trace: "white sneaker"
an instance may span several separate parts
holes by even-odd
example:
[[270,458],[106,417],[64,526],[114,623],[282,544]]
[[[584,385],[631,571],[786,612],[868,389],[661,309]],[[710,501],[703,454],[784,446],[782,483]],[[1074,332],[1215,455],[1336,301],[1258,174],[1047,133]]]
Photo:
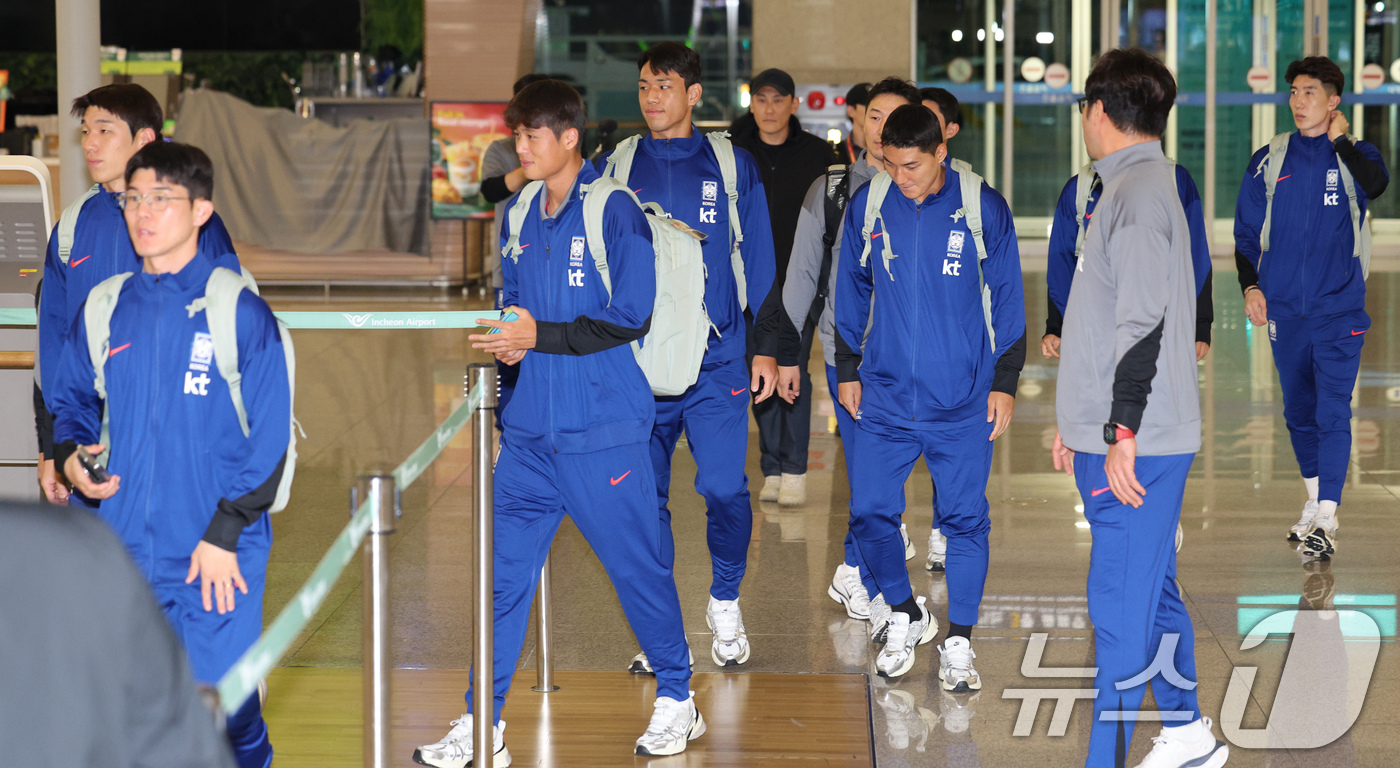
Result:
[[760,502],[777,502],[779,499],[781,480],[780,476],[775,475],[773,476],[765,476],[764,484],[759,496]]
[[924,606],[925,598],[921,596],[916,599],[921,614],[920,618],[911,621],[910,617],[902,611],[894,611],[888,623],[888,631],[885,645],[876,660],[877,671],[879,675],[888,678],[900,677],[913,666],[916,646],[928,643],[936,636],[938,624]]
[[1175,546],[1175,552],[1179,553],[1184,539],[1184,533],[1180,522],[1176,530],[1174,548]]
[[1224,742],[1215,739],[1211,731],[1213,721],[1206,716],[1182,726],[1162,728],[1159,736],[1152,739],[1154,745],[1152,750],[1136,768],[1221,768],[1228,760],[1229,748]]
[[906,525],[901,523],[900,530],[905,549],[905,561],[913,559],[916,554],[915,548],[910,539],[908,534]]
[[654,711],[646,731],[636,742],[635,754],[647,756],[665,756],[678,754],[685,751],[688,741],[696,739],[706,732],[706,723],[694,704],[694,691],[686,701],[678,701],[669,697],[659,697],[655,700]]
[[1328,560],[1335,551],[1335,545],[1336,531],[1339,526],[1334,514],[1319,512],[1310,523],[1311,531],[1303,539],[1300,548],[1304,555],[1324,560]]
[[882,594],[878,593],[870,601],[870,635],[873,642],[880,644],[885,643],[888,624],[892,614],[892,610],[885,601]]
[[867,621],[870,617],[870,599],[860,577],[858,568],[842,563],[837,568],[827,592],[831,598],[845,607],[848,617]]
[[[463,768],[473,765],[473,714],[463,714],[461,718],[451,721],[451,729],[445,737],[438,742],[418,747],[413,754],[414,763],[441,768]],[[493,728],[494,754],[491,768],[505,768],[511,765],[512,758],[503,741],[503,734],[506,723],[502,721]]]
[[[650,664],[645,652],[640,652],[633,657],[629,666],[628,671],[633,674],[648,674],[654,676],[655,672]],[[688,658],[690,666],[693,667],[694,661],[693,652],[688,650]]]
[[750,647],[745,631],[741,612],[737,600],[727,601],[720,601],[711,596],[706,611],[707,624],[714,634],[712,645],[712,659],[718,666],[725,667],[743,664],[750,658]]
[[1309,500],[1304,505],[1300,519],[1289,530],[1288,540],[1298,542],[1312,530],[1312,523],[1319,510],[1319,506],[1317,500]]
[[938,528],[933,528],[929,540],[929,548],[926,565],[926,570],[937,572],[945,571],[947,544],[947,539],[943,536]]
[[976,655],[973,651],[969,639],[958,636],[946,638],[944,645],[939,647],[940,656],[939,677],[943,690],[956,693],[964,693],[980,690],[982,686],[980,678],[972,663]]
[[799,506],[805,504],[807,499],[805,474],[785,474],[781,475],[777,500],[780,506]]

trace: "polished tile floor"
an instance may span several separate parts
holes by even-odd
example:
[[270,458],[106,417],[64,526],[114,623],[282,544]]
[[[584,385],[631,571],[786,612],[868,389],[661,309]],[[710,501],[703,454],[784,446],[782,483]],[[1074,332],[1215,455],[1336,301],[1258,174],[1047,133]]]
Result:
[[[1266,337],[1246,323],[1229,265],[1218,262],[1215,343],[1199,372],[1206,438],[1187,487],[1178,580],[1195,624],[1201,705],[1234,742],[1230,766],[1399,766],[1400,656],[1395,647],[1400,487],[1400,273],[1372,273],[1367,304],[1373,319],[1357,387],[1351,471],[1340,515],[1339,552],[1330,564],[1305,564],[1284,539],[1305,498],[1282,417],[1281,397]],[[974,697],[943,695],[937,686],[935,645],[921,647],[913,671],[893,683],[874,676],[876,647],[825,593],[845,535],[849,493],[839,440],[826,431],[833,405],[818,375],[806,506],[788,509],[756,502],[748,571],[741,598],[754,656],[736,673],[868,673],[876,758],[879,766],[1071,766],[1083,763],[1090,706],[1081,700],[1064,720],[1047,700],[1032,714],[1007,689],[1081,690],[1090,682],[1074,676],[1026,676],[1028,650],[1043,648],[1042,669],[1092,666],[1092,644],[1084,593],[1091,540],[1072,481],[1051,469],[1056,364],[1030,351],[1011,427],[999,441],[987,493],[991,504],[991,569],[974,645],[985,688]],[[349,489],[358,473],[399,463],[460,400],[465,365],[481,359],[468,348],[465,331],[298,331],[298,415],[307,430],[291,508],[277,516],[266,612],[269,621],[302,583],[347,517]],[[464,669],[471,663],[470,449],[464,436],[403,497],[404,511],[393,546],[393,663],[403,668]],[[615,670],[625,667],[636,646],[604,574],[577,531],[566,522],[553,549],[556,666],[564,670]],[[677,547],[676,574],[699,671],[711,671],[703,616],[710,571],[704,540],[704,503],[693,493],[694,466],[683,446],[677,452],[672,499]],[[282,663],[291,667],[359,667],[361,599],[359,569],[352,565]],[[931,514],[929,477],[920,465],[908,483],[906,521],[919,553],[909,566],[917,594],[926,594],[941,622],[947,617],[944,577],[922,569]],[[275,309],[395,310],[481,307],[480,301],[413,295],[339,293],[330,303],[274,293]],[[1026,273],[1032,339],[1044,328],[1044,274]],[[1245,636],[1268,617],[1296,631],[1250,645]],[[1128,764],[1149,750],[1155,724],[1140,725]],[[750,443],[748,467],[756,501],[760,479],[756,436]],[[533,666],[531,635],[521,668]]]

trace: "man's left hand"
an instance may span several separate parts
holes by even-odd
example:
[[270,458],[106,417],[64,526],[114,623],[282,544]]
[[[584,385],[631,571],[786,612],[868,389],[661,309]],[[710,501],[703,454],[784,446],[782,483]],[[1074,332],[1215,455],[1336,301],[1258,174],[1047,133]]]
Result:
[[[239,568],[236,554],[205,541],[200,541],[192,554],[190,568],[185,583],[190,584],[198,577],[201,581],[201,592],[204,610],[208,612],[216,607],[219,614],[231,613],[235,607],[234,588],[240,589],[245,596],[248,592],[248,588]],[[213,599],[211,603],[211,590]]]
[[1138,481],[1135,474],[1136,438],[1127,438],[1110,445],[1105,462],[1105,470],[1110,489],[1120,502],[1139,509],[1143,504],[1141,496],[1146,494],[1146,490]]
[[755,395],[754,402],[762,402],[774,394],[777,386],[778,374],[778,366],[775,356],[754,355],[751,367],[752,374],[751,390]]
[[1197,341],[1195,344],[1196,358],[1197,362],[1203,361],[1209,352],[1210,346],[1207,342]]
[[503,312],[515,312],[518,319],[511,321],[482,320],[480,324],[495,329],[499,329],[500,333],[475,334],[469,335],[473,348],[493,354],[500,358],[503,354],[511,352],[520,352],[534,348],[537,340],[537,326],[535,320],[528,310],[518,307],[508,307]]
[[987,423],[996,423],[988,440],[994,440],[1002,434],[1008,427],[1013,415],[1015,407],[1014,397],[1005,393],[993,391],[989,394],[987,405]]

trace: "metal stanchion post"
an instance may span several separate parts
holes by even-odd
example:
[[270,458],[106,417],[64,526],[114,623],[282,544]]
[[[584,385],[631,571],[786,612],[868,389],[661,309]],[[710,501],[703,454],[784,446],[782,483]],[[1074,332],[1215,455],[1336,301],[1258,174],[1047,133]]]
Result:
[[536,652],[537,684],[532,690],[539,692],[551,692],[560,689],[554,683],[551,629],[552,625],[551,608],[551,570],[550,555],[547,555],[541,571],[536,598],[536,619],[537,639]]
[[[475,486],[474,554],[476,567],[474,614],[473,733],[474,755],[493,755],[494,741],[493,598],[493,478],[494,418],[497,405],[497,373],[493,364],[474,364],[469,367],[469,379],[472,389],[480,387],[482,398],[474,414],[473,474]],[[487,764],[477,759],[476,764]]]
[[363,545],[364,553],[362,638],[364,714],[364,755],[366,768],[387,768],[391,765],[389,724],[391,700],[391,670],[388,545],[387,536],[395,531],[395,520],[399,510],[398,497],[392,475],[370,475],[360,477],[360,486],[352,497],[352,516],[358,507],[357,498],[367,498],[371,504],[370,526]]

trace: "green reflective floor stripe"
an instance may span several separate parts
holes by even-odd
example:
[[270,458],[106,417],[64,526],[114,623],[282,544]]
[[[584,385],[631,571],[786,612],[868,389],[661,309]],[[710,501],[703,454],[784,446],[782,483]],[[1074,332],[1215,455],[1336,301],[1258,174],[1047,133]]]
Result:
[[[254,645],[244,653],[218,684],[221,705],[226,712],[234,712],[255,690],[257,685],[280,660],[292,642],[315,614],[328,595],[335,581],[352,558],[368,531],[373,517],[370,500],[365,499],[318,564],[314,572]],[[483,397],[479,386],[393,473],[397,489],[402,490],[415,481],[470,419]]]
[[[493,320],[499,319],[499,312],[487,311],[378,312],[285,311],[273,313],[291,329],[356,329],[373,330],[418,329],[462,329],[480,327],[482,319]],[[36,310],[23,308],[0,308],[0,326],[34,326],[37,321]]]

